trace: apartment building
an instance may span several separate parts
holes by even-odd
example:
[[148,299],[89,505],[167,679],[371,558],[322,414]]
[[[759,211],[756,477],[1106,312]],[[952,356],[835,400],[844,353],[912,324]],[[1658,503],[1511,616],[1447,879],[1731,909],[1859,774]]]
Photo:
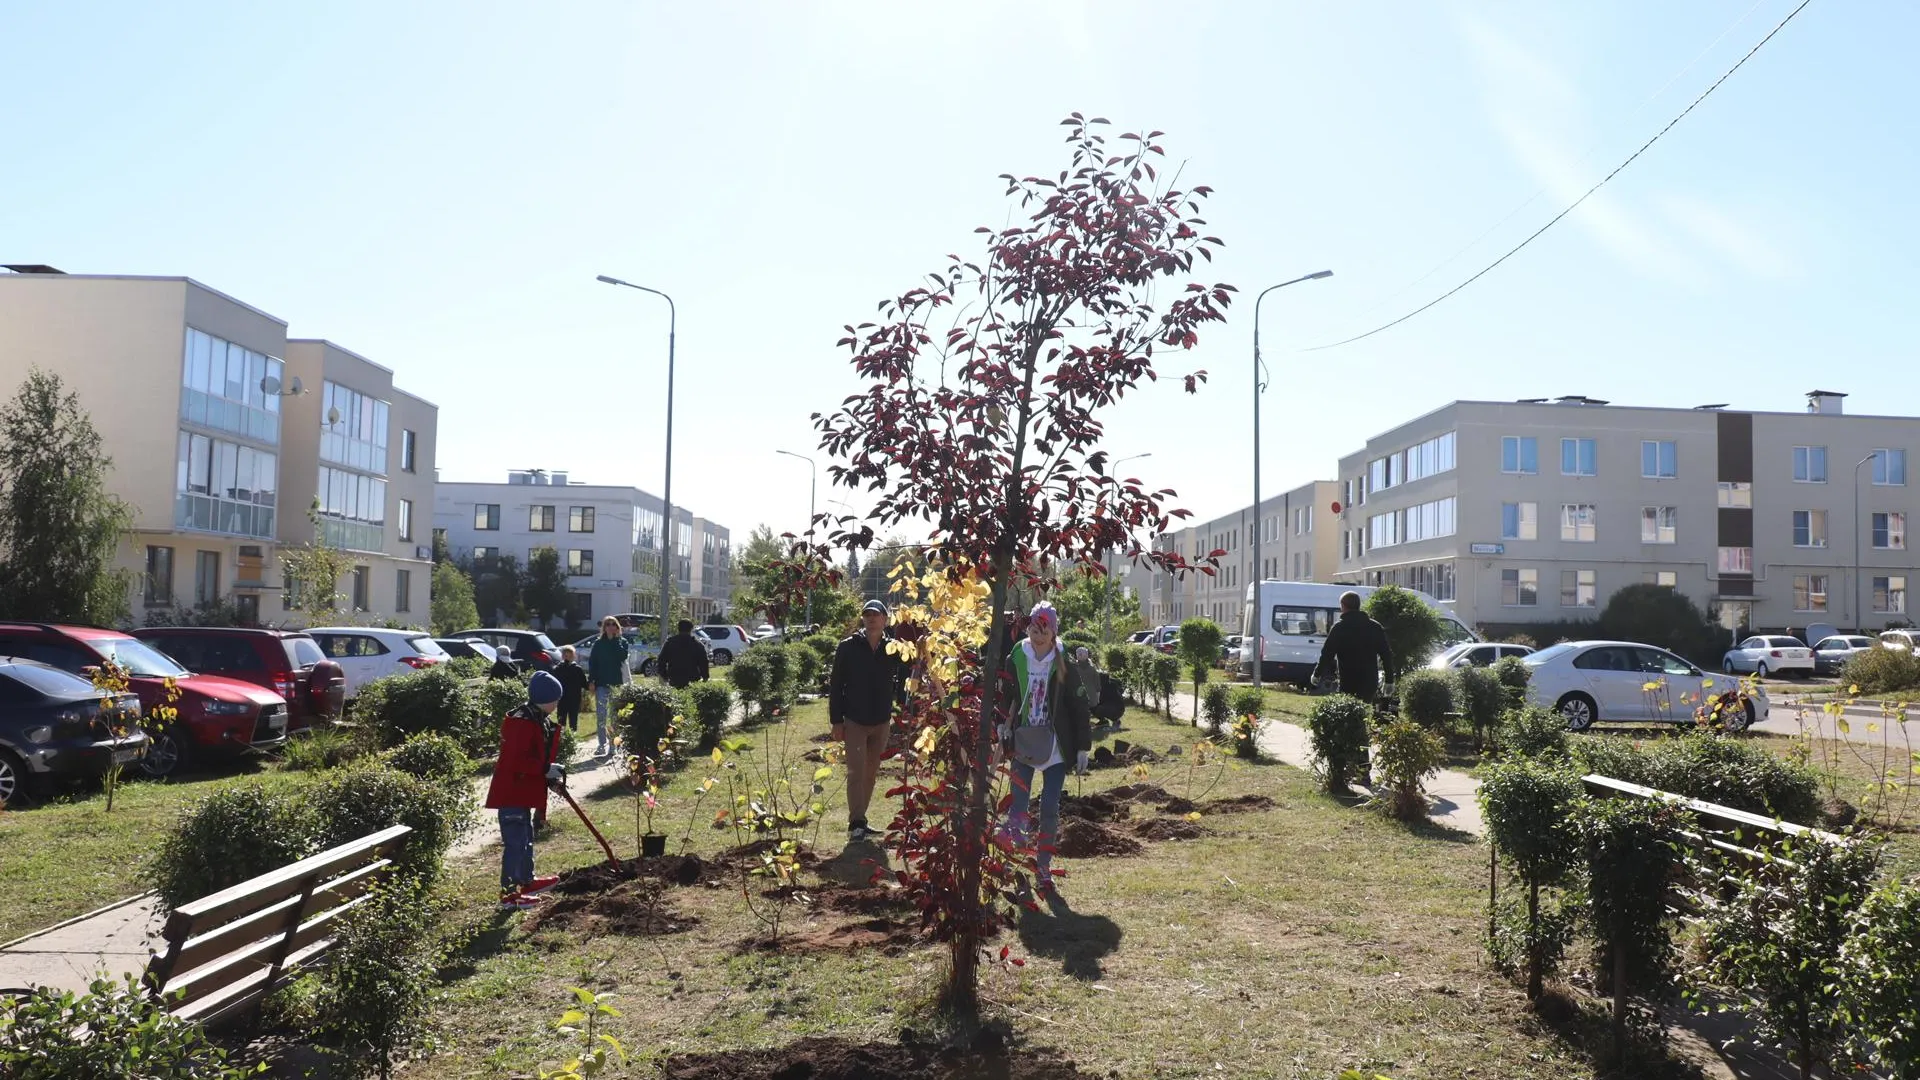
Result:
[[[132,623],[197,606],[227,603],[244,623],[299,624],[298,613],[284,611],[278,549],[311,537],[306,511],[319,484],[322,443],[328,430],[321,401],[335,368],[308,360],[288,341],[286,321],[186,277],[68,275],[46,266],[16,266],[0,276],[0,388],[8,395],[34,366],[59,374],[87,410],[113,463],[108,486],[133,510],[134,522],[118,560],[138,577],[131,600]],[[373,528],[355,537],[354,554],[365,557],[350,586],[360,619],[425,617],[427,583],[413,546],[385,530],[397,497],[424,502],[423,487],[397,484],[397,491],[355,489],[356,510]],[[431,477],[436,412],[430,404],[392,390],[390,372],[352,356],[383,379],[341,374],[342,385],[357,385],[372,394],[380,410],[350,418],[364,437],[397,458],[404,438],[413,446],[413,475]],[[397,465],[365,457],[356,470],[364,474],[391,472]],[[390,416],[387,399],[404,403]]]
[[1907,586],[1915,571],[1906,543],[1906,523],[1920,507],[1907,478],[1907,457],[1920,432],[1913,418],[1847,415],[1841,392],[1814,391],[1805,411],[1777,412],[1618,406],[1586,397],[1500,402],[1456,401],[1383,434],[1340,460],[1339,581],[1409,584],[1448,604],[1468,624],[1497,625],[1592,617],[1624,586],[1651,582],[1688,593],[1727,628],[1803,628],[1814,621],[1874,630],[1908,617]]
[[507,554],[524,567],[534,549],[555,547],[567,572],[574,600],[568,617],[577,625],[591,624],[612,613],[658,614],[659,576],[664,565],[670,567],[672,592],[684,600],[695,620],[717,617],[725,610],[731,591],[730,531],[677,505],[670,539],[664,528],[664,504],[659,498],[632,486],[574,483],[564,471],[526,470],[509,472],[505,483],[440,482],[435,489],[433,528],[455,559],[480,561]]
[[[1194,563],[1213,551],[1222,551],[1214,576],[1193,572],[1179,577],[1165,571],[1152,575],[1151,591],[1143,608],[1149,622],[1158,625],[1174,624],[1195,616],[1207,617],[1236,633],[1242,621],[1248,586],[1257,579],[1310,581],[1331,579],[1339,569],[1339,528],[1330,523],[1340,486],[1336,481],[1313,481],[1266,501],[1258,511],[1251,505],[1233,513],[1161,536],[1155,543],[1158,550],[1178,551]],[[1254,528],[1260,529],[1259,560],[1256,568],[1252,537]]]

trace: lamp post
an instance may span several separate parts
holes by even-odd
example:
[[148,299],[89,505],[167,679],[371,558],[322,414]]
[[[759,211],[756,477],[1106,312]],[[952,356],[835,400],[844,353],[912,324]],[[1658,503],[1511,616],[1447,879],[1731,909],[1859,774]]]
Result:
[[[814,460],[808,456],[783,450],[775,450],[777,454],[798,458],[808,463],[810,468],[809,520],[807,533],[811,534],[815,515],[815,499],[817,479],[817,470]],[[811,629],[811,587],[806,594],[804,622]]]
[[626,287],[653,294],[667,301],[670,313],[665,432],[665,464],[662,495],[663,507],[662,559],[659,577],[659,614],[662,642],[666,640],[667,626],[670,615],[670,581],[674,573],[673,541],[675,533],[671,495],[673,433],[673,392],[675,361],[675,343],[677,327],[677,309],[671,297],[662,291],[602,274],[595,279],[599,282]]
[[1862,604],[1861,576],[1862,564],[1860,537],[1861,530],[1860,497],[1860,468],[1880,456],[1877,451],[1861,459],[1854,467],[1853,487],[1854,501],[1852,528],[1854,547],[1853,569],[1854,599],[1853,611],[1857,633],[1865,633],[1864,611]]
[[1256,299],[1253,346],[1253,474],[1255,526],[1253,530],[1252,558],[1253,564],[1253,595],[1256,606],[1254,622],[1253,686],[1257,691],[1261,685],[1264,662],[1264,627],[1266,620],[1257,610],[1260,583],[1264,577],[1261,559],[1261,536],[1264,523],[1260,475],[1260,396],[1264,387],[1261,379],[1260,332],[1260,309],[1266,295],[1278,289],[1305,281],[1324,279],[1332,276],[1332,270],[1322,270],[1271,286],[1263,290]]
[[[1107,575],[1104,584],[1104,607],[1102,641],[1107,642],[1111,637],[1111,615],[1113,584],[1112,548],[1109,548],[1106,567]],[[1123,462],[1150,457],[1152,452],[1144,452],[1118,459],[1109,465],[1109,472],[1118,480],[1117,469]]]

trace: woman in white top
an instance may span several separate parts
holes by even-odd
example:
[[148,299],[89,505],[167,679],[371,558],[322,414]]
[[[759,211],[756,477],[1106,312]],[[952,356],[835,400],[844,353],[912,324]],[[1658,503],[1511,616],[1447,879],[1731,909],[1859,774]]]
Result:
[[1035,772],[1041,775],[1039,836],[1036,858],[1039,891],[1051,901],[1054,895],[1050,868],[1058,826],[1060,801],[1069,761],[1084,772],[1092,739],[1087,696],[1058,643],[1059,615],[1052,605],[1043,602],[1031,609],[1026,638],[1014,645],[1003,673],[1003,683],[1011,695],[1008,724],[1001,731],[1002,740],[1008,744],[1014,788],[1007,824],[1024,843],[1033,827],[1029,810]]

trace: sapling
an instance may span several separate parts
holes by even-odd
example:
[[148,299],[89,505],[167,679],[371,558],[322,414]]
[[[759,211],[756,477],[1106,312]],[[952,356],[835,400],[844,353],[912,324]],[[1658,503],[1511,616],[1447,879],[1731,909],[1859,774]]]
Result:
[[570,992],[577,1002],[560,1016],[555,1025],[560,1033],[581,1035],[583,1044],[582,1052],[553,1071],[542,1069],[538,1074],[540,1080],[587,1080],[614,1064],[625,1065],[626,1057],[623,1046],[615,1037],[598,1031],[598,1025],[605,1018],[619,1017],[621,1013],[609,1003],[613,994],[596,994],[581,987],[571,987]]

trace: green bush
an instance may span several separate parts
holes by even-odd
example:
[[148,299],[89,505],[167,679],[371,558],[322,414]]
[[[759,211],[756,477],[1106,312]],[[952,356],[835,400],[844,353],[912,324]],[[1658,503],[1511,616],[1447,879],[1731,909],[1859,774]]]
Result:
[[445,736],[430,732],[416,735],[386,754],[386,763],[390,767],[421,779],[443,784],[463,784],[473,773],[474,763],[464,752],[459,743]]
[[707,753],[717,745],[732,714],[733,693],[724,683],[710,681],[693,683],[682,692],[685,700],[681,715],[690,719],[696,731],[695,748],[699,753]]
[[[1576,865],[1581,848],[1575,818],[1575,805],[1584,795],[1578,776],[1564,766],[1523,758],[1494,764],[1486,772],[1478,796],[1488,833],[1497,851],[1527,890],[1527,914],[1523,938],[1528,997],[1537,1001],[1543,992],[1545,976],[1557,967],[1565,947],[1566,937],[1558,931],[1557,903],[1543,908],[1543,890],[1563,884]],[[1488,944],[1499,956],[1496,940]]]
[[1526,706],[1508,712],[1500,723],[1498,741],[1504,752],[1521,758],[1562,760],[1566,757],[1569,737],[1565,718],[1556,711],[1536,706]]
[[[519,680],[485,679],[466,687],[480,726],[487,735],[480,747],[462,746],[476,756],[491,756],[497,752],[500,722],[507,713],[529,701],[527,683]],[[590,699],[586,704],[591,707]]]
[[1491,669],[1507,696],[1507,704],[1509,708],[1517,708],[1524,704],[1531,677],[1531,668],[1525,663],[1523,658],[1510,656],[1501,659],[1495,663]]
[[1445,747],[1441,738],[1431,730],[1408,719],[1402,719],[1382,726],[1376,734],[1377,747],[1375,765],[1387,788],[1393,792],[1392,808],[1395,815],[1403,820],[1413,820],[1426,817],[1426,806],[1423,789],[1424,779],[1438,772],[1445,759]]
[[486,678],[491,668],[491,664],[479,656],[453,658],[444,665],[456,678],[463,680]]
[[1099,656],[1102,669],[1125,686],[1127,669],[1129,662],[1131,645],[1123,643],[1100,646]]
[[1196,716],[1199,712],[1201,690],[1213,669],[1219,664],[1221,651],[1225,638],[1224,630],[1210,619],[1197,617],[1187,619],[1182,623],[1177,640],[1176,654],[1186,669],[1194,685],[1194,701]]
[[675,691],[662,681],[650,678],[637,678],[614,690],[612,697],[612,710],[615,715],[618,735],[627,754],[654,758],[660,754],[660,740],[667,738],[679,705]]
[[764,717],[763,703],[768,699],[773,684],[771,670],[763,646],[754,646],[745,650],[727,669],[727,677],[742,701],[749,708]]
[[767,666],[769,684],[765,703],[772,708],[783,708],[789,701],[795,685],[797,669],[792,649],[782,642],[765,642],[754,647],[760,650]]
[[1249,685],[1232,687],[1229,699],[1229,712],[1233,717],[1254,716],[1262,716],[1265,711],[1265,697],[1263,692]]
[[1151,657],[1147,662],[1146,680],[1148,688],[1159,701],[1164,712],[1170,715],[1170,705],[1172,696],[1181,674],[1181,662],[1178,656],[1150,651]]
[[1396,687],[1401,715],[1428,731],[1443,732],[1449,727],[1449,713],[1454,710],[1453,681],[1446,672],[1417,668],[1401,678]]
[[826,662],[812,649],[799,642],[783,649],[792,664],[794,689],[798,692],[816,692],[826,676]]
[[[1672,924],[1665,909],[1669,893],[1683,867],[1682,833],[1693,828],[1691,815],[1673,804],[1625,799],[1587,799],[1579,804],[1578,822],[1586,867],[1586,921],[1597,938],[1592,968],[1617,1001],[1630,995],[1658,1005],[1671,990]],[[1616,1049],[1623,1045],[1626,1009],[1616,1008]],[[1618,975],[1625,975],[1625,986],[1614,983]]]
[[1873,894],[1859,911],[1840,955],[1843,1010],[1859,1043],[1857,1057],[1879,1061],[1896,1080],[1920,1079],[1920,880],[1904,885],[1890,885]]
[[1717,667],[1728,645],[1727,631],[1714,622],[1685,594],[1671,587],[1646,584],[1628,585],[1614,592],[1597,620],[1600,636],[1616,640],[1638,642],[1667,649],[1705,668]]
[[355,764],[324,776],[307,795],[316,825],[315,848],[324,849],[344,844],[395,825],[407,825],[412,829],[395,861],[399,870],[428,879],[438,874],[446,849],[474,823],[475,799],[466,785],[444,786],[394,769],[370,764]]
[[1567,749],[1576,768],[1584,775],[1599,775],[1630,783],[1650,786],[1647,756],[1633,743],[1625,739],[1606,735],[1585,735],[1567,739]]
[[1366,613],[1384,628],[1392,655],[1392,669],[1386,672],[1387,681],[1397,682],[1402,674],[1424,665],[1444,635],[1444,625],[1438,613],[1415,592],[1390,584],[1369,595],[1363,606]]
[[361,729],[339,726],[318,726],[290,737],[282,749],[282,763],[289,771],[318,771],[337,767],[366,755],[369,751]]
[[1205,688],[1200,715],[1205,726],[1211,735],[1217,737],[1224,733],[1233,716],[1231,708],[1231,688],[1224,683],[1209,683]]
[[802,640],[798,645],[814,654],[817,659],[816,676],[812,685],[823,688],[830,677],[832,661],[839,643],[838,639],[826,634],[816,634]]
[[1323,772],[1326,789],[1335,794],[1346,793],[1355,771],[1366,763],[1371,740],[1369,725],[1372,713],[1368,704],[1348,695],[1336,694],[1317,700],[1308,712],[1308,725],[1313,764]]
[[469,752],[480,753],[496,739],[498,717],[483,717],[458,677],[444,665],[436,665],[421,671],[384,677],[362,687],[354,699],[352,717],[371,732],[380,747],[396,747],[413,735],[427,731],[451,737]]
[[1675,738],[1660,740],[1647,753],[1646,784],[1673,793],[1745,811],[1777,817],[1803,825],[1818,825],[1823,819],[1818,776],[1806,766],[1782,758],[1754,743],[1696,730]]
[[1476,738],[1484,744],[1486,737],[1496,731],[1503,713],[1508,706],[1507,694],[1496,673],[1488,667],[1469,666],[1458,669],[1453,673],[1455,706],[1464,716]]
[[1070,648],[1080,646],[1086,646],[1090,649],[1098,644],[1098,637],[1093,631],[1080,627],[1075,627],[1064,632],[1061,636],[1061,641]]
[[44,987],[22,996],[0,996],[0,1076],[13,1080],[235,1080],[254,1075],[253,1070],[227,1064],[226,1051],[208,1039],[202,1025],[173,1017],[162,1003],[155,1001],[132,974],[122,983],[96,978],[85,995]]
[[1896,694],[1920,688],[1920,657],[1911,651],[1889,649],[1882,646],[1877,646],[1855,656],[1846,663],[1841,676],[1841,683],[1849,688],[1858,687],[1858,693],[1870,695]]
[[256,782],[234,786],[197,800],[184,808],[164,836],[145,876],[168,911],[299,860],[314,851],[317,824],[298,795],[285,787],[270,787]]
[[359,1071],[388,1080],[407,1049],[424,1033],[427,1016],[439,983],[438,968],[453,955],[452,943],[439,932],[439,921],[451,906],[429,879],[400,877],[387,880],[374,889],[369,901],[342,918],[336,942],[320,977],[314,1000],[315,1026],[339,1045],[342,1056]]

